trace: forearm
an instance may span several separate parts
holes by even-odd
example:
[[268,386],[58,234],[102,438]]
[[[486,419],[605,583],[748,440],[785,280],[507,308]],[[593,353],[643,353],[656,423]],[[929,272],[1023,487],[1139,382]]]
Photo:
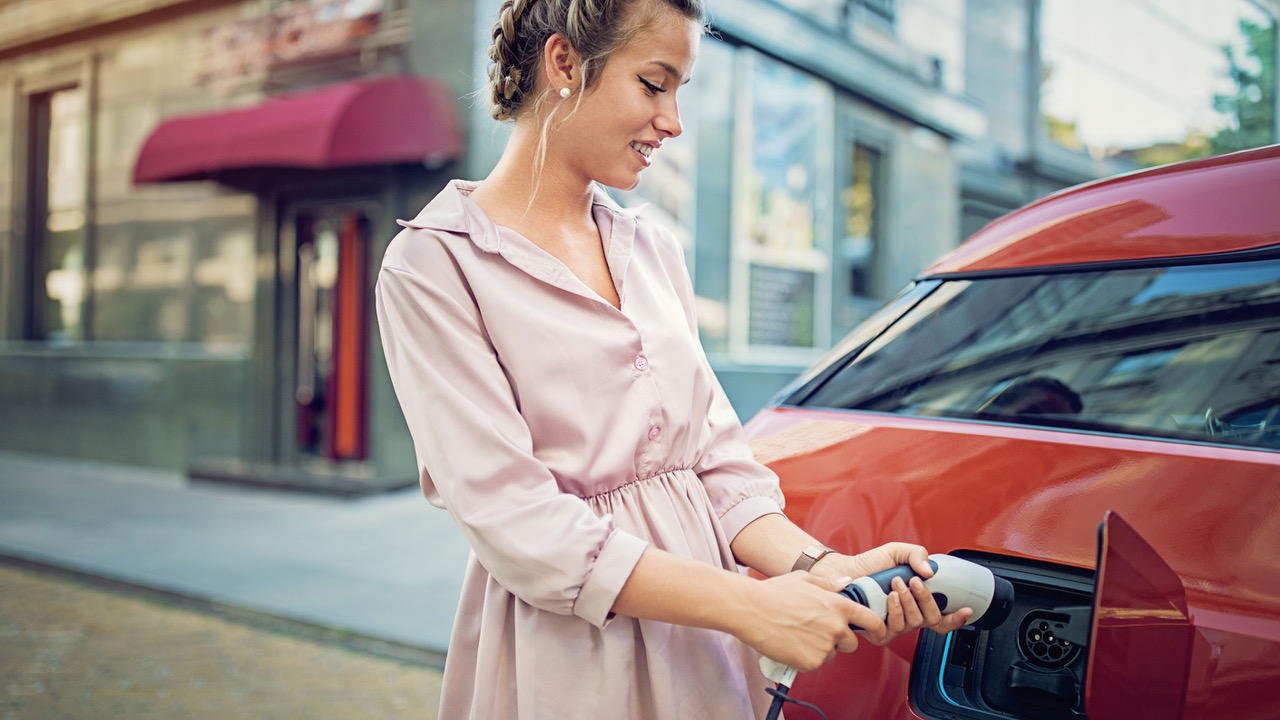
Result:
[[748,566],[769,578],[789,572],[803,549],[820,542],[782,515],[775,512],[761,516],[744,527],[732,541],[731,548],[739,563]]
[[643,554],[614,602],[613,611],[619,614],[681,625],[717,630],[737,636],[741,633],[743,619],[751,614],[748,596],[755,581],[736,573],[650,547]]
[[833,655],[835,649],[850,653],[858,643],[850,625],[874,627],[880,624],[875,614],[838,594],[838,584],[807,573],[786,574],[777,578],[759,580],[651,548],[646,549],[614,603],[613,612],[634,617],[726,632],[768,657],[801,670],[814,670]]

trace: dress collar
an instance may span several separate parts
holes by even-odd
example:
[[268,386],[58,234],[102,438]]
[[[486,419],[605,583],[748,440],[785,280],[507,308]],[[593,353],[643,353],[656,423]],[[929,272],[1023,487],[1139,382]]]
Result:
[[[502,242],[497,231],[497,226],[468,196],[479,186],[479,182],[454,179],[413,218],[409,220],[398,219],[396,223],[407,228],[430,229],[468,234],[477,247],[487,252],[499,252]],[[593,183],[593,214],[599,223],[601,209],[613,216],[610,220],[614,223],[621,221],[634,228],[636,214],[644,207],[631,210],[624,209],[599,186]]]
[[[518,233],[494,223],[469,196],[480,183],[455,179],[411,220],[396,220],[406,228],[438,230],[468,236],[476,248],[484,252],[498,255],[530,275],[578,294],[601,299],[592,292],[558,260]],[[597,185],[593,185],[592,214],[603,241],[606,260],[619,297],[625,299],[625,279],[635,241],[636,229],[636,215],[643,207],[632,210],[622,208]]]

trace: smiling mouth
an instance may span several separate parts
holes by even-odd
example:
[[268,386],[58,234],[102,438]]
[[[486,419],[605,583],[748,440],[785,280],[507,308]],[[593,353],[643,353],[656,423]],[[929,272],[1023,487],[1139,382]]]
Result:
[[637,142],[631,142],[630,147],[638,152],[646,158],[649,158],[655,148],[652,146]]

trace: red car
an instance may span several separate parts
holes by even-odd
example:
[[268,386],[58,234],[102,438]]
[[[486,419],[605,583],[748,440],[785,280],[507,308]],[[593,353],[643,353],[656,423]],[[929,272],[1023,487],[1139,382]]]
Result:
[[[884,648],[864,647],[796,680],[792,696],[819,706],[829,718],[1094,718],[1280,718],[1280,395],[1280,145],[1138,172],[1061,191],[992,223],[930,269],[747,423],[757,456],[779,472],[790,518],[835,549],[849,554],[897,539],[978,562],[1014,584],[1013,614],[996,629],[911,634]],[[816,717],[804,709],[788,709],[788,718]]]

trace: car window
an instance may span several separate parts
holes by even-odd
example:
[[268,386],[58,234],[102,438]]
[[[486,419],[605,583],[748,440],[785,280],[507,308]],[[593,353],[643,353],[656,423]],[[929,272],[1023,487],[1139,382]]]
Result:
[[867,410],[922,416],[938,416],[1121,433],[1280,449],[1280,260],[968,279],[943,282],[800,403],[805,406]]

